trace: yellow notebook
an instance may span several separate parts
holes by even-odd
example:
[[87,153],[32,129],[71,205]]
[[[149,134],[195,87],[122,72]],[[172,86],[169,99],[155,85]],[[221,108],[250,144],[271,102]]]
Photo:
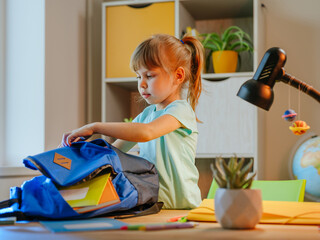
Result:
[[100,199],[102,195],[108,181],[110,174],[111,173],[106,173],[108,174],[101,175],[83,183],[67,187],[60,188],[59,191],[62,196],[68,203],[71,207],[78,207],[91,206],[99,204]]
[[[275,201],[263,201],[263,214],[261,219],[259,223],[286,224],[299,224],[320,225],[320,202],[297,202]],[[187,219],[193,221],[216,221],[214,209],[214,199],[204,199],[198,208],[196,208],[190,211],[187,216]]]
[[109,178],[105,188],[101,197],[98,205],[93,206],[89,206],[77,208],[73,208],[79,213],[84,213],[92,211],[109,206],[113,205],[120,202],[119,196],[118,195],[110,178]]

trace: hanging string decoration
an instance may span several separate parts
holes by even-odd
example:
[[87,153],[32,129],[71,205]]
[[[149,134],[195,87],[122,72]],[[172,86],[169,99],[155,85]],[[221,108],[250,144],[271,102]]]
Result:
[[301,135],[305,133],[309,128],[310,130],[310,126],[307,125],[305,121],[298,120],[294,122],[289,128],[295,135]]
[[288,110],[286,110],[282,116],[283,119],[290,122],[294,121],[297,115],[297,113],[293,110],[291,108],[291,100],[290,91],[291,85],[290,87],[291,83],[291,79],[290,79],[288,91]]
[[[301,120],[298,120],[294,122],[289,128],[295,135],[301,135],[305,133],[309,128],[310,130],[310,126],[308,126],[306,122]],[[297,115],[294,110],[290,109],[290,85],[289,88],[289,110],[285,111],[285,112],[282,117],[283,118],[286,120],[291,122],[291,121],[295,120],[295,119]],[[298,111],[300,116],[301,116],[300,107],[300,93],[301,93],[300,89],[300,85],[299,84],[298,107]],[[291,83],[290,81],[289,86]]]
[[282,118],[286,120],[287,121],[291,122],[294,121],[297,115],[297,114],[294,110],[290,109],[289,109],[287,110],[286,110],[284,114],[283,113]]
[[[297,135],[301,135],[305,133],[310,127],[305,121],[299,120],[297,121],[295,121],[289,128],[293,133],[293,134]],[[300,95],[301,93],[300,84],[298,90],[299,88],[298,103],[298,111],[300,116],[301,116],[300,107]],[[294,116],[294,118],[298,115],[292,110],[294,112],[288,113],[290,119],[290,116]],[[289,105],[290,103],[290,88],[289,90]],[[290,110],[289,108],[288,112]],[[293,121],[292,119],[291,121]]]

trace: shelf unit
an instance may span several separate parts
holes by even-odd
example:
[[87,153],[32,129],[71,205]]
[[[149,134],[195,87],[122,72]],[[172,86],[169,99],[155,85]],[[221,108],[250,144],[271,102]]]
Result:
[[[175,18],[167,25],[170,29],[174,28],[174,35],[180,39],[187,26],[195,28],[201,33],[218,31],[232,25],[240,26],[252,37],[254,45],[254,54],[243,54],[241,66],[236,73],[215,74],[210,67],[208,73],[202,74],[204,91],[199,100],[199,104],[196,112],[199,118],[204,123],[199,123],[199,135],[197,151],[197,158],[213,158],[219,156],[229,156],[235,153],[239,156],[255,158],[255,170],[259,169],[257,163],[259,146],[258,131],[258,110],[249,104],[236,97],[237,90],[243,82],[252,77],[254,69],[256,69],[258,61],[262,56],[264,51],[263,44],[263,14],[261,0],[144,0],[133,0],[131,1],[109,1],[102,4],[103,29],[102,90],[102,121],[123,121],[124,118],[134,117],[146,106],[142,104],[136,104],[137,93],[137,82],[135,77],[124,75],[120,77],[107,77],[106,66],[112,57],[108,56],[107,45],[108,32],[107,25],[107,9],[117,6],[134,6],[149,5],[145,9],[153,5],[157,6],[166,3],[170,4],[168,12],[161,13],[164,19],[173,12]],[[129,51],[123,43],[124,51]],[[138,24],[136,28],[144,28]],[[131,18],[133,22],[135,18]]]

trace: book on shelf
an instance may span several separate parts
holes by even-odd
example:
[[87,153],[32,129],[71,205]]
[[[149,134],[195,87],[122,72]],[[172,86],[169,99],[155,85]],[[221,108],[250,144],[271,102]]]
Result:
[[119,197],[114,187],[110,177],[110,173],[109,173],[96,177],[88,181],[75,185],[67,187],[63,187],[59,189],[60,193],[65,200],[73,209],[79,213],[83,213],[99,209],[120,202]]

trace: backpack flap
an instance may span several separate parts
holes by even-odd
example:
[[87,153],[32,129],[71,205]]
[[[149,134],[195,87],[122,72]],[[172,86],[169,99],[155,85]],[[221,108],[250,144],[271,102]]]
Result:
[[70,146],[55,149],[36,155],[27,157],[23,162],[27,168],[35,170],[40,170],[42,174],[53,180],[57,184],[61,186],[69,186],[81,181],[90,180],[87,178],[92,178],[108,166],[112,166],[115,172],[118,172],[122,169],[117,155],[106,141],[102,139],[97,139],[90,142],[83,141],[74,143]]

